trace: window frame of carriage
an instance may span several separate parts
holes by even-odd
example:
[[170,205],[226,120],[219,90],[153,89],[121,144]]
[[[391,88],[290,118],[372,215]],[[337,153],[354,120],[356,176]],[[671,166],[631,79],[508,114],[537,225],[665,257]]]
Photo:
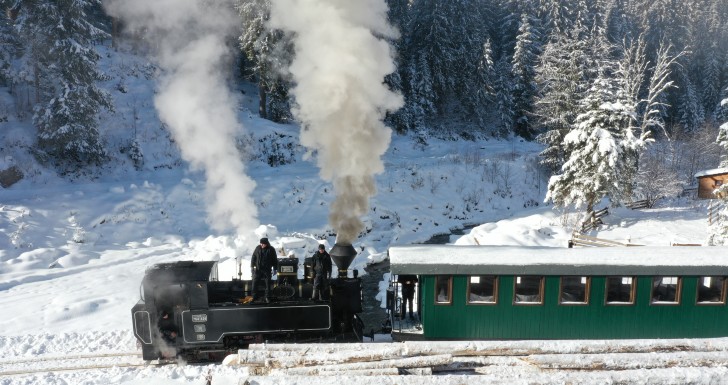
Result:
[[[434,304],[438,306],[448,306],[452,305],[453,301],[453,275],[434,275],[435,280],[434,285],[434,297],[433,295]],[[438,301],[438,288],[439,290],[438,279],[440,278],[446,278],[448,281],[448,301]]]
[[[683,276],[652,276],[651,279],[650,291],[649,304],[651,306],[677,306],[681,305],[681,299]],[[675,301],[654,301],[654,294],[655,288],[654,283],[656,279],[661,279],[663,278],[676,278],[677,280],[675,294]],[[696,288],[697,291],[697,285]]]
[[[588,306],[590,303],[590,295],[592,276],[574,275],[569,275],[567,276],[559,276],[559,282],[558,305],[561,306]],[[573,278],[571,277],[586,278],[585,289],[585,295],[584,302],[580,302],[562,301],[563,287],[563,279],[566,278]]]
[[[604,284],[604,306],[635,306],[637,301],[637,276],[616,276],[606,276]],[[622,279],[627,278],[631,278],[630,298],[629,302],[608,301],[609,289],[609,278],[620,278]]]
[[[499,281],[500,276],[496,275],[469,275],[467,277],[466,302],[465,300],[466,306],[489,306],[498,305]],[[481,301],[470,301],[471,287],[471,279],[474,277],[493,277],[493,301],[489,302]]]
[[[544,304],[545,300],[545,276],[541,275],[513,275],[513,293],[512,304],[515,306],[540,306]],[[539,292],[540,302],[516,302],[517,294],[516,287],[519,277],[539,277]]]
[[[726,304],[728,285],[728,277],[724,276],[699,276],[696,283],[695,298],[695,306],[721,306]],[[720,301],[711,302],[703,301],[699,301],[699,289],[701,282],[701,280],[708,277],[713,278],[723,278],[723,282],[721,286],[721,290]]]

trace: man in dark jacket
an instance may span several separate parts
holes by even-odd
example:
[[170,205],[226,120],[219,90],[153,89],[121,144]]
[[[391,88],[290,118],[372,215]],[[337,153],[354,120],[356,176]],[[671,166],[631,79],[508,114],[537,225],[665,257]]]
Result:
[[413,302],[415,291],[415,286],[418,281],[417,275],[398,275],[398,281],[402,287],[402,297],[403,301],[401,305],[401,319],[405,319],[405,311],[408,306],[409,312],[409,318],[414,320],[413,309]]
[[328,286],[328,280],[331,276],[332,272],[332,264],[330,256],[326,251],[324,245],[320,244],[317,251],[312,258],[312,270],[314,278],[314,286],[312,298],[313,299],[323,300],[323,292]]
[[276,251],[270,244],[267,238],[261,238],[259,246],[256,247],[251,258],[252,288],[253,301],[257,301],[258,293],[257,289],[260,281],[264,281],[265,285],[265,301],[270,303],[270,299],[269,295],[270,291],[272,274],[276,274],[278,268],[277,255]]

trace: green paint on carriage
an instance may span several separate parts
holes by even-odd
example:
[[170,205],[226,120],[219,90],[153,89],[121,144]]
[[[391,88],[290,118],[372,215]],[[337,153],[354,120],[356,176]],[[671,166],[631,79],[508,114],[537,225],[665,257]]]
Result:
[[[525,264],[514,263],[505,267],[501,264],[495,267],[496,273],[489,273],[488,264],[498,259],[485,256],[481,266],[468,262],[467,266],[454,267],[440,255],[433,264],[419,259],[409,265],[405,253],[391,260],[393,273],[420,273],[421,316],[424,338],[436,340],[467,339],[615,339],[728,337],[728,307],[725,303],[726,287],[724,282],[720,302],[708,304],[697,304],[697,290],[704,276],[728,277],[728,248],[690,248],[683,267],[673,249],[657,248],[621,248],[625,255],[633,254],[645,263],[623,264],[614,268],[610,266],[579,266],[564,264],[549,265],[549,261],[539,264],[533,262],[534,256]],[[560,284],[559,265],[571,275],[575,272],[591,272],[577,275],[590,277],[590,287],[587,304],[571,305],[559,304]],[[475,275],[494,275],[498,277],[497,302],[493,304],[467,304],[469,272]],[[515,276],[543,275],[542,304],[514,304],[514,284]],[[606,278],[632,276],[636,285],[633,304],[605,304]],[[653,277],[675,276],[680,278],[679,302],[659,305],[651,302]],[[436,276],[453,278],[450,304],[436,304]],[[581,251],[568,251],[586,259],[601,258],[605,251],[581,249]],[[652,251],[663,257],[664,265],[644,257]],[[521,248],[536,256],[544,248]],[[715,255],[715,262],[711,258],[696,261],[700,254]],[[428,247],[417,247],[417,253],[427,253]],[[515,255],[511,250],[505,250],[504,258]],[[549,257],[554,250],[548,250],[543,253]],[[436,246],[442,252],[442,248],[455,246]],[[451,252],[464,252],[456,248]],[[598,274],[599,270],[610,274]],[[677,274],[685,270],[686,275]],[[451,274],[432,274],[436,272]]]

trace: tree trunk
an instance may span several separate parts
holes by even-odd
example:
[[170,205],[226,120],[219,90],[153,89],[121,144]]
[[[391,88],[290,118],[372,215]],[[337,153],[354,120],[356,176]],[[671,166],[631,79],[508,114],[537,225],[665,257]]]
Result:
[[266,110],[267,102],[267,93],[264,84],[261,82],[259,82],[259,116],[264,119],[267,119],[267,108]]

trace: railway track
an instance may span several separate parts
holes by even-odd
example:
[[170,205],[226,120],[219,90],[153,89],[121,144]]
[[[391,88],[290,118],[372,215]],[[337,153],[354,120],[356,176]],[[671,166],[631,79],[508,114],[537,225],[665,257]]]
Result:
[[14,376],[55,372],[84,371],[89,370],[119,368],[136,367],[164,366],[175,362],[155,362],[151,363],[143,361],[141,355],[137,352],[118,352],[114,353],[87,354],[65,355],[44,355],[27,358],[4,360],[0,360],[0,378],[4,376]]

